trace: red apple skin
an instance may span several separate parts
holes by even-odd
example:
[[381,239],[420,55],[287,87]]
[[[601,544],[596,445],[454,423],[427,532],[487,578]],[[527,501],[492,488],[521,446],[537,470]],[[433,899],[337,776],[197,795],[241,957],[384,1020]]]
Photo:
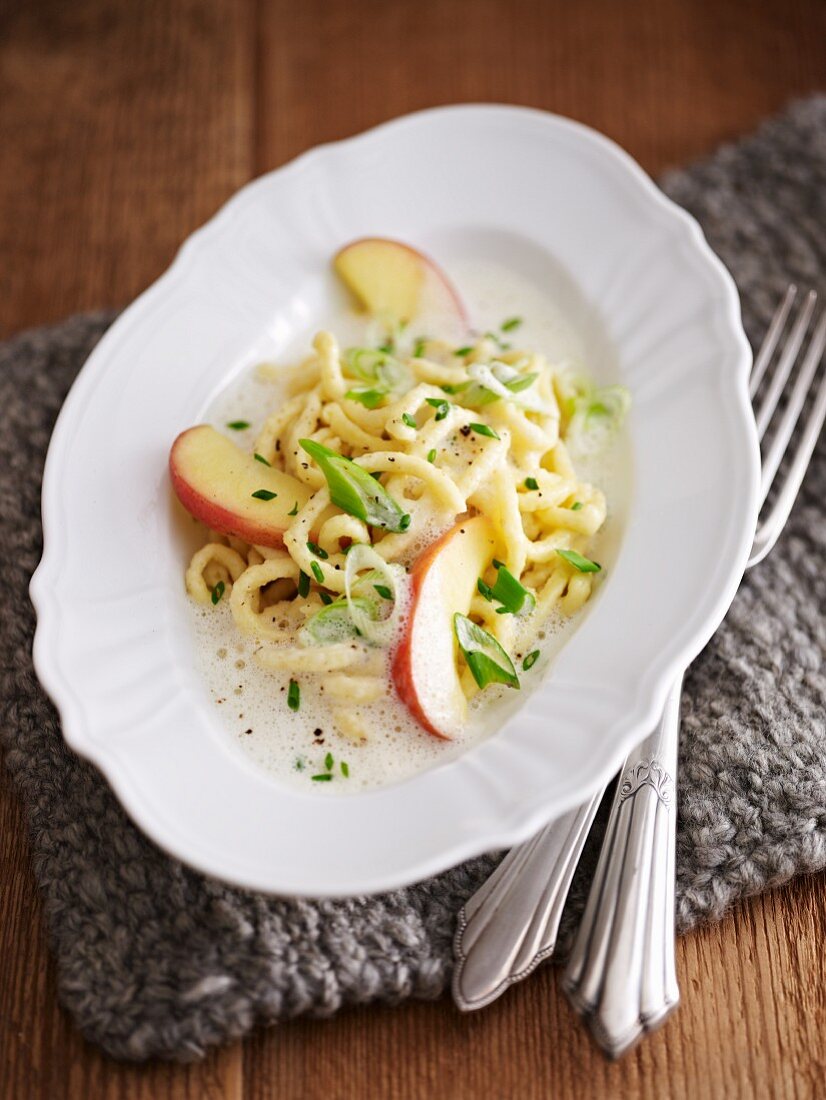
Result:
[[[437,738],[450,741],[452,737],[434,724],[423,705],[414,675],[413,647],[415,620],[423,587],[430,572],[445,549],[464,533],[469,524],[479,524],[489,552],[486,561],[484,554],[477,561],[472,557],[463,573],[471,575],[470,592],[475,591],[476,580],[495,551],[495,544],[491,525],[480,517],[473,519],[460,521],[432,544],[417,558],[410,573],[411,591],[411,604],[406,633],[398,644],[391,663],[391,675],[400,699],[424,729]],[[452,632],[452,613],[448,613],[447,628]],[[466,612],[468,607],[455,608]],[[467,594],[467,602],[469,606],[471,596]]]
[[[423,728],[436,737],[445,740],[452,740],[431,723],[420,702],[413,678],[412,659],[412,629],[408,629],[398,645],[392,661],[391,674],[399,697]],[[435,559],[441,550],[453,537],[456,528],[452,528],[427,548],[416,560],[410,574],[411,588],[411,604],[410,617],[411,621],[417,607],[423,583]]]
[[450,280],[433,259],[422,251],[394,238],[363,237],[355,239],[344,246],[337,252],[333,260],[334,265],[340,255],[354,246],[369,243],[391,244],[415,256],[423,265],[440,282],[452,301],[454,311],[462,326],[466,331],[470,329],[470,321],[464,302]]
[[[281,500],[277,508],[271,508],[271,516],[266,519],[256,515],[258,502],[250,502],[248,493],[242,488],[236,502],[228,500],[225,494],[222,501],[209,496],[209,483],[199,485],[198,449],[207,432],[219,436],[222,443],[237,452],[242,468],[255,460],[207,425],[200,425],[181,432],[172,445],[169,457],[169,472],[174,492],[187,512],[217,532],[238,537],[250,543],[275,548],[283,548],[283,533],[292,521],[283,515],[287,504]],[[310,494],[308,488],[287,474],[263,468],[248,467],[255,470],[254,480],[257,487],[267,487],[270,481],[277,477],[280,494],[285,494],[291,508],[296,500],[301,507]],[[244,509],[253,514],[243,515]]]

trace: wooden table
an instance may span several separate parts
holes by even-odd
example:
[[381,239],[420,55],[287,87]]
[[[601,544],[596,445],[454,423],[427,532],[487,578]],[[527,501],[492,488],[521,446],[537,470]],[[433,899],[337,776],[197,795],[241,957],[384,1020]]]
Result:
[[[446,102],[484,100],[531,104],[582,119],[621,142],[652,174],[705,153],[798,96],[825,84],[826,4],[818,0],[751,2],[468,0],[342,3],[319,0],[135,0],[118,4],[101,0],[0,0],[0,336],[83,309],[125,304],[165,269],[180,242],[243,183],[319,142],[349,135],[396,114]],[[825,878],[815,876],[743,905],[723,923],[684,938],[677,952],[683,1007],[664,1029],[616,1066],[603,1062],[568,1009],[552,969],[545,969],[484,1012],[461,1017],[448,1001],[346,1012],[330,1022],[299,1022],[259,1033],[190,1067],[116,1065],[85,1044],[58,1005],[20,808],[5,776],[0,801],[0,1096],[7,1098],[173,1098],[502,1097],[816,1097],[826,1089]]]

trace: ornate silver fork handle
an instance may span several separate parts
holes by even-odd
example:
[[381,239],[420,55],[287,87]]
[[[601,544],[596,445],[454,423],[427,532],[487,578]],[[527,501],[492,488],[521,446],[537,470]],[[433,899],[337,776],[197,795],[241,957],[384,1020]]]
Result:
[[[642,1033],[660,1024],[679,1002],[674,963],[674,849],[676,810],[674,796],[678,741],[680,680],[673,688],[659,726],[624,763],[594,881],[563,984],[576,1008],[588,1016],[597,1041],[614,1057],[626,1050]],[[536,839],[509,852],[489,881],[469,901],[460,914],[455,943],[454,999],[462,1010],[483,1007],[552,953],[562,907],[602,791],[591,802],[548,826]],[[793,385],[787,386],[814,311],[815,294],[809,293],[802,304],[755,414],[761,441],[784,393],[788,398],[762,462],[761,510],[773,485],[780,481],[774,502],[758,525],[747,568],[759,563],[773,547],[788,518],[826,416],[826,373],[821,379],[792,458],[780,480],[777,473],[814,382],[826,342],[826,312],[820,317]],[[750,391],[753,399],[775,351],[797,291],[791,286],[775,315],[752,368]]]
[[453,996],[462,1010],[481,1008],[497,998],[509,986],[523,979],[554,951],[560,918],[574,872],[605,788],[598,791],[590,801],[553,822],[528,842],[512,850],[492,875],[460,911],[454,945]]
[[674,953],[674,898],[676,815],[676,777],[682,675],[673,686],[657,728],[626,758],[620,775],[606,833],[589,896],[562,983],[575,1008],[588,1018],[597,1041],[610,1056],[618,1057],[644,1033],[658,1026],[679,1002]]

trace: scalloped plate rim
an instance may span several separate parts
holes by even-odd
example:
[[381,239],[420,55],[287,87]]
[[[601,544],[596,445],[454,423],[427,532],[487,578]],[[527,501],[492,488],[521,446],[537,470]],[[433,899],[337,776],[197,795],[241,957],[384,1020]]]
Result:
[[[468,104],[433,108],[392,119],[355,136],[317,146],[287,164],[244,185],[211,218],[184,241],[169,268],[120,315],[93,350],[72,387],[55,425],[44,472],[43,508],[44,554],[31,580],[30,593],[37,615],[33,657],[38,678],[58,709],[66,744],[99,767],[133,820],[158,845],[195,868],[237,886],[277,894],[334,897],[399,888],[435,874],[476,855],[525,840],[554,816],[573,808],[616,772],[625,754],[658,717],[673,679],[706,643],[723,618],[740,582],[753,530],[743,523],[740,558],[733,564],[716,600],[715,613],[679,643],[679,652],[646,670],[636,683],[634,712],[612,725],[618,737],[598,768],[588,766],[573,780],[566,797],[558,799],[551,809],[538,801],[514,805],[508,819],[421,857],[415,865],[382,870],[351,885],[340,884],[327,889],[320,882],[308,893],[305,880],[280,877],[278,885],[245,874],[187,843],[182,836],[171,837],[166,822],[159,822],[131,784],[127,757],[116,750],[108,752],[89,736],[83,700],[77,697],[52,655],[60,607],[58,538],[48,517],[48,494],[57,482],[55,471],[60,453],[67,442],[75,410],[93,386],[111,351],[169,285],[184,278],[188,267],[248,201],[275,176],[285,178],[324,160],[329,151],[356,150],[384,134],[437,116],[484,113],[528,117],[575,134],[613,159],[673,223],[680,222],[686,241],[701,258],[726,297],[726,319],[736,356],[734,368],[737,405],[747,424],[752,423],[747,388],[751,352],[741,325],[739,299],[732,277],[712,251],[695,219],[661,192],[638,164],[614,142],[581,123],[535,109],[496,104]],[[756,513],[759,460],[755,435],[751,454],[749,512]]]

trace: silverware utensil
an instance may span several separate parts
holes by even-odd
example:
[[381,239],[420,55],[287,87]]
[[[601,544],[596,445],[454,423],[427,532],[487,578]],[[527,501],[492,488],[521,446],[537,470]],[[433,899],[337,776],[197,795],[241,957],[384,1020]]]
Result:
[[[595,874],[562,984],[575,1009],[587,1018],[596,1041],[609,1056],[618,1057],[672,1012],[680,1000],[674,961],[674,911],[677,754],[682,674],[672,687],[657,728],[624,760]],[[562,910],[589,831],[605,788],[583,805],[557,819],[529,841],[512,849],[459,913],[454,945],[453,997],[459,1008],[468,1011],[486,1006],[553,954]],[[814,313],[817,294],[808,292],[781,347],[774,371],[768,374],[798,292],[790,285],[774,316],[750,374],[750,391],[760,443],[773,421],[776,427],[762,457],[759,516],[747,569],[768,555],[786,524],[826,417],[826,370],[821,378],[789,464],[780,479],[777,475],[814,384],[826,341],[826,310],[820,316],[794,381],[791,377]],[[771,488],[776,490],[770,508],[764,508]]]

